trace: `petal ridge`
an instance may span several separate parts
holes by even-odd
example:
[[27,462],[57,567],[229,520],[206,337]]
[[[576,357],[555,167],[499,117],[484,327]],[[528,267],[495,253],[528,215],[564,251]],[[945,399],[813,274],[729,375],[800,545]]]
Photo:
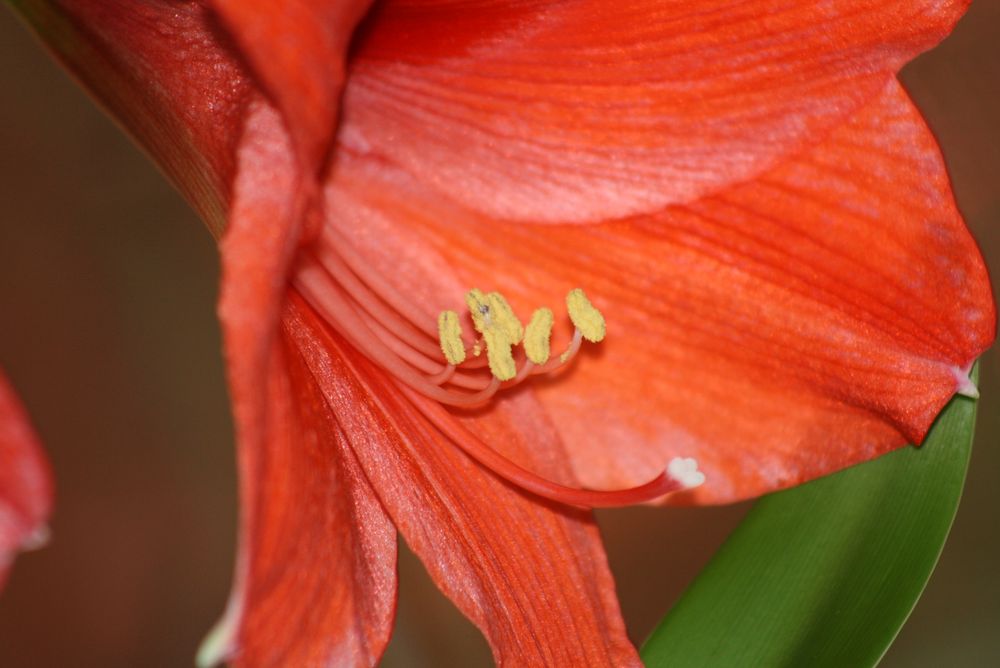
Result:
[[696,198],[759,174],[835,127],[879,93],[888,78],[907,60],[939,41],[964,9],[964,2],[870,3],[847,1],[820,6],[776,2],[696,4],[635,1],[612,7],[582,0],[555,4],[515,3],[508,16],[499,16],[492,2],[477,3],[484,16],[459,13],[459,5],[445,2],[418,6],[404,2],[381,4],[357,44],[346,94],[341,144],[392,161],[449,197],[495,218],[541,222],[590,222],[638,214]]

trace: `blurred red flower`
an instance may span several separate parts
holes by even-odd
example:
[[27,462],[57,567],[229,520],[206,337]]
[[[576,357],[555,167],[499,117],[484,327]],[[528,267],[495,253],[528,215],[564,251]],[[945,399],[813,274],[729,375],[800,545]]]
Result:
[[[358,2],[216,0],[210,3],[105,0],[16,0],[16,5],[60,57],[156,158],[220,239],[224,275],[220,308],[239,444],[242,510],[240,555],[230,607],[202,657],[250,666],[372,664],[386,647],[395,606],[396,530],[422,559],[438,585],[487,636],[499,663],[620,666],[639,663],[620,617],[599,537],[589,512],[532,495],[520,487],[553,480],[572,488],[630,488],[654,477],[674,458],[695,458],[708,479],[702,487],[669,498],[680,503],[724,503],[796,484],[922,439],[938,411],[956,391],[973,392],[966,370],[994,338],[995,311],[983,261],[957,213],[935,141],[894,76],[901,65],[945,36],[967,5],[950,0],[779,2],[412,1]],[[474,410],[458,407],[468,390],[496,389],[475,365],[438,384],[447,369],[434,341],[436,313],[453,307],[472,284],[502,290],[522,315],[583,285],[609,319],[610,338],[557,378],[523,384]],[[609,498],[555,487],[549,496],[567,501]]]
[[47,534],[46,522],[52,505],[52,492],[51,475],[37,438],[20,403],[4,377],[0,373],[0,589],[5,583],[11,563],[18,552],[37,547],[45,541]]

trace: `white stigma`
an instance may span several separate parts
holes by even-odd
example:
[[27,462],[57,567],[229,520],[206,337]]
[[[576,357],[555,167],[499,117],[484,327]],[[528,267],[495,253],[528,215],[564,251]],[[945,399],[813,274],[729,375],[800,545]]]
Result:
[[705,475],[698,470],[698,465],[696,459],[692,458],[682,458],[678,457],[673,459],[668,463],[667,470],[667,474],[686,488],[693,488],[699,486],[705,482]]

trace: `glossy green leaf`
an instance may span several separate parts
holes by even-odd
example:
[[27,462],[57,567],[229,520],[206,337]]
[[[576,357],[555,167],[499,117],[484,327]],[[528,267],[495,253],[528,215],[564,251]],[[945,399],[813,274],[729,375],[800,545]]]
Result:
[[915,605],[937,561],[956,512],[970,455],[977,403],[957,396],[939,417],[922,448],[904,448],[879,459],[799,487],[762,498],[647,641],[641,654],[648,667],[695,667],[863,667],[877,664]]

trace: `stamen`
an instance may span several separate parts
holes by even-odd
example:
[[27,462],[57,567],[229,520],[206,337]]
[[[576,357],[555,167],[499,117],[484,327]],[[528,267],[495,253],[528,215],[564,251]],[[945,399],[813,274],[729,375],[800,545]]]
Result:
[[454,376],[456,369],[455,365],[449,364],[445,369],[438,374],[427,379],[433,384],[439,386],[449,381]]
[[510,380],[518,375],[511,348],[523,338],[523,327],[504,298],[497,292],[486,294],[477,289],[473,289],[465,296],[476,331],[480,333],[485,341],[488,362],[491,374],[502,381]]
[[381,322],[386,328],[409,345],[419,350],[424,354],[433,356],[437,352],[434,344],[427,340],[427,332],[417,328],[408,320],[398,314],[395,306],[387,307],[383,301],[390,305],[394,302],[404,304],[409,302],[393,291],[388,299],[385,293],[376,296],[353,271],[343,255],[332,248],[322,248],[317,253],[317,258],[332,278],[336,280],[350,297],[376,321]]
[[521,323],[504,297],[498,292],[492,292],[486,295],[490,311],[490,316],[495,326],[503,332],[512,345],[520,343],[524,336],[524,329]]
[[[502,387],[512,387],[534,375],[557,370],[570,360],[580,345],[580,333],[575,331],[573,342],[559,360],[550,360],[549,340],[554,319],[550,310],[542,308],[533,316],[529,341],[525,341],[526,330],[501,293],[472,290],[465,297],[478,337],[473,341],[463,338],[459,313],[447,310],[439,315],[436,341],[425,326],[411,324],[412,317],[418,309],[410,296],[387,288],[373,291],[367,268],[344,256],[325,234],[314,254],[303,259],[294,283],[299,291],[330,324],[370,359],[414,390],[445,405],[467,408],[476,407],[489,400]],[[585,312],[586,324],[604,320],[591,305]],[[515,354],[514,347],[522,342],[525,346],[524,357]],[[475,356],[486,351],[485,358]],[[489,367],[489,375],[481,372]]]
[[481,334],[489,325],[490,308],[486,295],[478,289],[473,288],[465,295],[465,300],[471,316],[475,330]]
[[573,338],[569,347],[561,354],[559,359],[560,365],[564,365],[574,357],[581,347],[583,335],[579,329],[575,329]]
[[354,306],[347,301],[336,283],[332,285],[319,274],[323,271],[314,262],[305,262],[296,275],[296,287],[305,299],[325,317],[328,323],[374,362],[411,388],[440,403],[458,407],[470,408],[480,405],[491,398],[499,388],[499,381],[495,378],[476,393],[462,393],[442,388],[433,383],[384,344]]
[[483,336],[486,342],[486,351],[490,370],[494,377],[502,381],[513,379],[517,374],[516,365],[512,353],[511,343],[503,331],[491,328],[483,332]]
[[[472,290],[465,296],[478,337],[470,343],[463,339],[459,314],[444,310],[438,318],[437,345],[431,329],[413,320],[420,309],[408,296],[388,289],[371,276],[368,268],[342,256],[335,247],[319,247],[314,255],[305,256],[296,274],[295,288],[331,326],[374,363],[390,374],[415,407],[464,452],[500,477],[522,489],[555,502],[585,507],[611,507],[637,504],[704,483],[704,476],[693,459],[674,458],[660,475],[643,485],[621,490],[593,490],[556,483],[509,460],[463,426],[445,407],[472,408],[489,401],[502,386],[509,387],[538,374],[558,371],[574,358],[584,338],[595,343],[606,335],[605,319],[578,288],[567,295],[567,309],[576,328],[567,350],[556,359],[551,359],[552,310],[537,309],[525,329],[502,294]],[[515,358],[513,347],[523,343],[524,357]],[[480,355],[485,345],[486,359],[469,359],[468,354]],[[488,364],[491,375],[487,377],[482,368]]]
[[536,365],[546,364],[550,356],[550,341],[554,320],[553,312],[547,308],[540,308],[533,313],[524,335],[524,348],[527,358]]
[[462,363],[466,357],[465,345],[462,340],[462,332],[457,313],[453,311],[442,311],[438,319],[439,338],[442,351],[450,365],[457,365]]
[[546,499],[564,504],[592,508],[622,507],[651,501],[672,493],[693,488],[704,482],[704,476],[698,470],[695,459],[673,459],[664,472],[648,482],[635,487],[617,490],[594,490],[569,486],[554,482],[522,467],[494,450],[463,426],[440,406],[416,394],[406,387],[401,387],[403,393],[409,396],[414,406],[446,436],[468,455],[500,477],[520,488]]
[[426,314],[416,307],[413,300],[407,299],[388,281],[384,275],[364,260],[362,254],[349,252],[340,252],[336,249],[350,249],[352,244],[331,225],[323,227],[322,239],[324,249],[337,255],[342,262],[354,273],[363,285],[367,286],[394,311],[410,322],[415,327],[426,334],[433,336],[426,322]]
[[577,288],[567,293],[566,302],[570,318],[576,327],[588,341],[596,343],[602,341],[606,334],[606,324],[602,314],[592,304],[585,294],[582,289]]

